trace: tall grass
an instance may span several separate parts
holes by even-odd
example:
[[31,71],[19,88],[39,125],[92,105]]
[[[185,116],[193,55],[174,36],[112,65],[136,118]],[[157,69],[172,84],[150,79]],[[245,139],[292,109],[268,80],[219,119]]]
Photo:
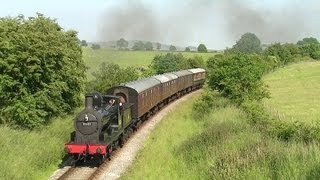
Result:
[[176,109],[164,119],[152,133],[143,149],[139,154],[133,166],[121,179],[235,179],[320,179],[320,153],[319,144],[315,143],[306,144],[302,142],[294,141],[287,142],[274,138],[263,132],[257,127],[251,123],[246,114],[222,97],[214,95],[215,102],[213,110],[200,118],[194,117],[194,110],[202,110],[198,108],[192,108],[192,104],[195,99]]
[[29,131],[25,130],[18,130],[11,128],[13,127],[0,126],[0,155],[1,153],[0,162],[0,179],[47,179],[58,166],[65,154],[63,146],[69,139],[69,135],[73,130],[73,122],[74,114],[58,118],[53,120],[52,123],[40,130]]

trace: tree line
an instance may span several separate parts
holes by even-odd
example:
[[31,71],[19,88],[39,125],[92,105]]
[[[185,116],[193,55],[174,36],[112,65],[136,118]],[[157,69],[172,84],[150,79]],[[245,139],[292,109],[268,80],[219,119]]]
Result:
[[[149,41],[145,42],[141,41],[136,41],[130,49],[129,44],[129,42],[123,38],[120,38],[120,39],[116,41],[116,47],[120,50],[128,50],[141,51],[145,51],[162,50],[163,48],[162,44],[158,42],[154,43],[153,43]],[[209,52],[204,44],[199,44],[198,48],[197,46],[197,51],[200,52]],[[169,51],[177,51],[177,50],[176,46],[172,45],[169,46]],[[86,41],[84,40],[81,41],[81,46],[88,46]],[[100,46],[97,48],[93,46],[97,46],[99,44],[94,44],[90,47],[93,49],[100,49]],[[190,47],[187,47],[183,50],[187,52],[191,51]]]

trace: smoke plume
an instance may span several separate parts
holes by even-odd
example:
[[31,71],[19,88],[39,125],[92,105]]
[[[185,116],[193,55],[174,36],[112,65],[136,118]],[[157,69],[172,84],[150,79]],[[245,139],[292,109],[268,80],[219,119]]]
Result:
[[318,20],[320,17],[319,3],[315,1],[281,1],[274,3],[261,1],[239,0],[222,1],[218,0],[197,0],[157,2],[137,1],[131,1],[127,0],[111,5],[107,8],[100,18],[99,37],[102,41],[116,40],[122,37],[129,40],[144,40],[185,46],[192,45],[196,46],[200,43],[204,43],[211,48],[223,48],[232,46],[241,35],[247,32],[251,32],[256,34],[261,39],[262,43],[283,42],[296,42],[304,37],[314,36],[315,37],[320,36],[317,30],[320,26]]

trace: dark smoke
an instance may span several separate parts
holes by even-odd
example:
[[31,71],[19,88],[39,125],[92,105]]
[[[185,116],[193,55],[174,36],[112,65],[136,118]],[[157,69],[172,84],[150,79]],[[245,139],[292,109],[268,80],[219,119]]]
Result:
[[127,39],[151,40],[157,33],[158,20],[156,15],[152,13],[152,10],[145,7],[142,3],[134,1],[129,1],[121,5],[108,8],[105,12],[101,20],[102,24],[100,31],[100,35],[103,40],[116,40],[122,37],[129,38]]
[[99,36],[102,41],[116,40],[122,37],[131,40],[145,40],[185,46],[192,45],[196,46],[200,43],[205,43],[208,47],[215,48],[223,48],[227,46],[231,47],[240,36],[246,32],[253,32],[261,39],[262,43],[281,42],[295,42],[304,37],[315,36],[320,35],[317,31],[320,26],[318,21],[320,10],[315,8],[320,4],[315,1],[279,1],[282,3],[267,3],[263,1],[235,0],[226,1],[214,0],[194,0],[184,1],[168,1],[159,7],[150,0],[150,3],[143,1],[120,1],[120,3],[108,7],[105,11],[100,21]]
[[242,34],[246,32],[252,32],[256,34],[262,41],[266,43],[275,42],[295,42],[301,37],[302,33],[310,31],[306,28],[306,24],[311,19],[303,12],[306,12],[304,7],[299,6],[295,4],[286,4],[284,8],[278,9],[267,9],[261,8],[259,9],[252,7],[245,3],[236,1],[231,2],[233,3],[228,3],[224,4],[223,12],[226,23],[226,29],[228,34],[232,37],[238,37]]

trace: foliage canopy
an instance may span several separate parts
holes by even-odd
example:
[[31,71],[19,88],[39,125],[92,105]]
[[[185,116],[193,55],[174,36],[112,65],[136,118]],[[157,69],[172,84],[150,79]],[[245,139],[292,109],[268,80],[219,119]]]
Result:
[[241,53],[235,53],[237,54],[217,55],[212,58],[208,60],[207,64],[209,71],[209,80],[208,84],[211,89],[216,90],[221,93],[225,96],[239,103],[241,103],[246,100],[260,100],[265,97],[268,97],[268,93],[266,88],[262,81],[262,76],[265,71],[265,68],[263,60],[260,56],[256,55],[249,55]]
[[146,42],[145,45],[144,45],[146,50],[148,51],[152,51],[153,49],[153,44],[150,42]]
[[145,46],[143,42],[141,41],[137,41],[139,42],[135,42],[132,48],[134,50],[145,50]]
[[55,21],[40,14],[35,17],[30,17],[27,19],[22,15],[14,18],[8,17],[0,19],[0,95],[1,123],[13,124],[28,128],[33,128],[37,127],[48,120],[53,116],[70,111],[79,105],[80,99],[80,94],[83,89],[83,85],[85,78],[85,67],[82,58],[82,54],[80,42],[75,31],[64,31]]
[[236,43],[233,47],[232,49],[238,51],[242,52],[243,53],[260,53],[262,51],[260,39],[254,34],[252,33],[246,33],[241,36],[241,37]]
[[207,52],[207,49],[205,45],[203,44],[199,44],[198,49],[197,47],[198,52]]
[[176,51],[177,50],[175,46],[171,45],[170,44],[169,50],[172,51]]
[[127,48],[129,44],[128,41],[127,42],[124,38],[120,38],[116,43],[119,48],[122,49],[123,49]]
[[138,79],[139,77],[138,71],[134,68],[130,67],[125,68],[121,68],[118,64],[110,63],[102,63],[100,66],[99,70],[92,75],[96,78],[95,79],[87,84],[87,91],[97,91],[103,93],[104,93],[110,88],[116,85],[118,85],[122,83],[132,81]]
[[298,41],[297,44],[298,45],[313,44],[319,44],[318,40],[317,39],[313,37],[308,37],[310,38],[303,38],[303,39]]

